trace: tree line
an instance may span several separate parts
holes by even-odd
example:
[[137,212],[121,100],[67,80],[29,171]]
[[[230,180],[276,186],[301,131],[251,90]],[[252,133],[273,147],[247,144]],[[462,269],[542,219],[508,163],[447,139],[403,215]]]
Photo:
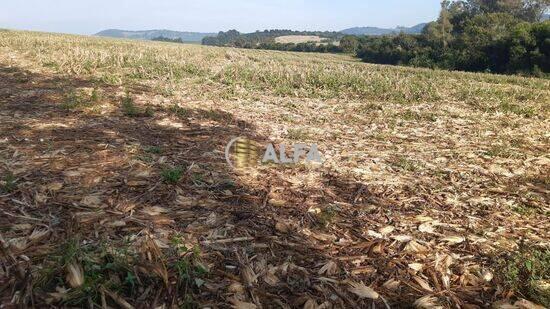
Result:
[[181,38],[170,38],[162,36],[158,36],[160,37],[156,37],[150,40],[154,41],[167,42],[176,43],[184,43],[183,39]]
[[[216,37],[205,37],[202,41],[202,45],[235,47],[242,48],[277,50],[288,51],[311,52],[326,52],[337,53],[343,51],[331,42],[341,40],[344,35],[338,32],[322,31],[299,31],[274,29],[276,30],[271,30],[257,31],[253,33],[241,33],[236,30],[230,30],[226,32],[219,32]],[[276,38],[282,36],[288,36],[290,35],[297,35],[318,36],[324,39],[319,43],[310,42],[306,43],[280,43],[276,42]]]
[[[443,0],[441,4],[441,11],[437,20],[428,24],[420,34],[404,34],[377,36],[355,36],[334,32],[295,31],[289,30],[267,30],[244,34],[234,30],[219,33],[216,37],[207,37],[202,40],[203,45],[276,50],[310,52],[350,53],[369,63],[400,65],[468,71],[547,76],[550,72],[550,21],[542,21],[542,17],[550,7],[550,0]],[[325,40],[321,44],[312,42],[304,43],[276,43],[277,36],[304,35],[319,36]],[[340,45],[335,45],[331,42],[340,40]]]
[[437,21],[428,24],[420,35],[412,35],[400,34],[396,36],[368,37],[359,37],[347,36],[342,39],[340,45],[344,52],[353,53],[366,62],[383,64],[404,65],[455,70],[492,72],[496,73],[545,75],[550,73],[550,21],[541,21],[543,15],[549,8],[550,0],[474,0],[452,1],[444,0],[441,5],[441,12]]

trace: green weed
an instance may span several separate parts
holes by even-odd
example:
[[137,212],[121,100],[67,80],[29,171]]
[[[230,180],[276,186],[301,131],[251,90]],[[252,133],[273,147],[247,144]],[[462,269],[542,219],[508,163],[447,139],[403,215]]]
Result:
[[16,187],[16,179],[14,175],[12,173],[8,172],[3,178],[0,182],[0,192],[5,193],[10,193],[14,191]]
[[174,168],[169,168],[165,169],[161,172],[161,176],[164,182],[171,184],[177,184],[183,176],[184,170],[182,167],[172,167]]
[[133,100],[129,94],[127,92],[127,95],[122,99],[122,103],[121,107],[124,114],[125,115],[131,117],[137,117],[141,114],[140,113]]
[[162,152],[162,148],[158,146],[150,146],[145,149],[145,150],[147,153],[156,154],[161,154]]
[[[133,266],[138,256],[130,250],[127,244],[116,246],[108,246],[104,244],[84,244],[77,238],[72,238],[62,245],[54,252],[50,254],[44,263],[44,267],[37,273],[34,285],[35,289],[46,291],[54,291],[57,286],[66,286],[65,269],[69,263],[76,263],[82,267],[84,277],[84,281],[81,286],[70,289],[61,301],[61,304],[69,306],[87,306],[91,303],[100,304],[101,300],[100,288],[104,287],[119,294],[137,297],[137,276],[134,272]],[[147,279],[142,276],[142,280],[147,282],[154,279]]]
[[170,113],[176,116],[181,119],[185,119],[190,117],[191,115],[191,110],[187,108],[182,107],[176,104],[173,104],[169,109]]
[[287,137],[290,139],[294,140],[305,141],[311,138],[311,134],[306,130],[304,129],[296,129],[292,128],[288,130]]
[[97,89],[94,88],[90,94],[88,94],[74,90],[69,92],[65,97],[61,107],[66,110],[73,110],[78,109],[87,108],[92,106],[100,100],[100,95]]
[[129,117],[153,117],[154,115],[154,109],[149,105],[148,104],[144,110],[142,110],[137,106],[129,93],[128,93],[122,98],[121,107],[123,114]]
[[545,249],[521,244],[519,252],[511,254],[501,259],[499,263],[499,267],[502,271],[499,273],[507,287],[521,296],[542,304],[548,308],[550,305],[550,288],[548,285],[550,281],[550,249]]
[[403,170],[411,172],[415,172],[419,170],[420,167],[419,167],[417,163],[404,157],[400,157],[394,160],[393,160],[392,164],[396,167]]
[[336,209],[332,206],[328,206],[328,207],[323,208],[319,214],[317,216],[317,220],[319,224],[323,227],[327,227],[332,223],[333,223],[336,217],[337,213]]
[[409,110],[407,110],[402,116],[404,120],[409,121],[426,121],[433,122],[437,121],[437,117],[434,114],[430,113],[420,113]]
[[484,152],[486,156],[495,157],[501,157],[505,158],[513,156],[512,155],[512,153],[508,147],[504,145],[492,145],[489,149]]

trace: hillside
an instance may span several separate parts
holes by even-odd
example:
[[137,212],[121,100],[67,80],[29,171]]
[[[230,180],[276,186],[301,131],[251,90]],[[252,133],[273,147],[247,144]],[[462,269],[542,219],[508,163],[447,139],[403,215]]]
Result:
[[[547,284],[550,273],[550,206],[548,202],[550,79],[467,73],[366,64],[345,55],[268,51],[11,31],[1,31],[0,40],[0,303],[6,307],[241,308],[495,308],[534,308],[526,299],[549,306]],[[302,162],[296,165],[258,164],[253,152],[271,143],[287,145],[289,159],[294,143],[316,144],[324,160],[322,164]],[[239,170],[226,164],[226,144],[236,137],[243,137],[234,152]]]
[[420,34],[424,28],[428,23],[422,23],[411,27],[397,27],[392,29],[388,28],[368,27],[357,27],[345,29],[339,32],[349,35],[370,35],[377,36],[382,35],[397,34],[401,32],[409,34]]
[[182,32],[178,31],[166,30],[152,30],[136,31],[132,31],[113,29],[104,30],[94,35],[97,35],[95,36],[118,38],[138,39],[149,40],[156,38],[162,37],[172,39],[180,39],[185,42],[200,42],[204,37],[216,35],[215,33]]

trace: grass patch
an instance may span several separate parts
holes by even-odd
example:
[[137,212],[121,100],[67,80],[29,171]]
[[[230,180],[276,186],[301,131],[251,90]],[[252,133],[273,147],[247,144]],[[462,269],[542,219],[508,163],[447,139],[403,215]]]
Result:
[[510,151],[509,147],[502,145],[493,145],[488,150],[484,151],[484,154],[491,157],[497,157],[508,158],[512,156],[512,152]]
[[502,112],[509,113],[511,113],[528,118],[535,116],[536,112],[534,108],[530,106],[521,106],[516,104],[512,104],[507,101],[504,101],[500,104],[499,108]]
[[[53,291],[60,286],[67,286],[66,271],[69,264],[79,265],[82,271],[83,285],[71,289],[59,300],[59,304],[70,306],[84,306],[88,307],[90,303],[101,304],[101,296],[100,289],[103,287],[126,297],[138,297],[137,276],[134,272],[134,265],[138,259],[138,255],[130,249],[129,245],[107,246],[103,244],[83,244],[76,238],[68,241],[47,257],[43,267],[37,275],[33,288],[44,291]],[[142,284],[155,284],[160,279],[141,275]]]
[[411,172],[417,172],[420,168],[417,163],[404,157],[399,157],[391,162],[393,166],[394,166],[402,170],[408,171]]
[[540,212],[540,210],[539,209],[527,204],[521,203],[521,204],[512,208],[513,211],[523,216],[531,216]]
[[209,110],[205,110],[199,111],[201,114],[201,116],[207,119],[218,122],[227,122],[231,120],[232,116],[229,114],[222,111],[211,109]]
[[424,121],[433,122],[437,121],[437,117],[432,113],[420,113],[409,110],[407,110],[404,114],[403,112],[402,118],[407,121]]
[[121,107],[123,114],[129,117],[153,117],[154,115],[154,111],[152,107],[150,106],[146,106],[145,110],[141,110],[134,102],[129,93],[127,93],[125,97],[122,98]]
[[[82,272],[82,285],[69,289],[58,297],[52,297],[54,303],[64,306],[101,308],[102,297],[100,288],[104,288],[126,299],[138,299],[146,288],[150,286],[164,286],[161,276],[153,271],[143,269],[144,265],[148,265],[150,261],[145,261],[138,251],[139,246],[135,247],[129,242],[125,241],[115,244],[83,242],[78,238],[72,238],[48,255],[41,268],[34,275],[33,289],[46,293],[56,292],[59,287],[69,287],[66,270],[69,265],[78,265]],[[159,257],[166,263],[166,268],[169,273],[174,275],[174,285],[181,297],[177,303],[183,304],[183,308],[198,308],[191,294],[206,282],[201,278],[208,275],[209,271],[200,258],[201,252],[199,247],[187,248],[179,238],[174,238],[166,256]],[[111,300],[107,297],[109,305]]]
[[364,103],[354,108],[354,110],[356,113],[363,114],[369,114],[374,112],[383,111],[383,109],[381,105],[374,103]]
[[174,252],[170,255],[177,257],[169,268],[177,274],[176,288],[183,296],[182,302],[180,308],[198,308],[198,304],[193,299],[189,291],[203,286],[205,282],[202,278],[206,277],[210,270],[201,262],[201,251],[199,247],[195,246],[191,248],[186,247],[180,237],[176,236],[171,239],[173,249],[170,249]]
[[316,217],[318,222],[322,227],[326,228],[332,223],[333,223],[337,215],[337,213],[336,209],[332,206],[329,206],[324,208],[318,213]]
[[162,152],[162,151],[161,147],[157,146],[150,146],[145,149],[145,150],[147,153],[156,154],[161,154]]
[[521,244],[519,252],[513,253],[500,259],[498,267],[503,271],[499,272],[506,287],[518,295],[544,305],[550,308],[550,249],[545,249]]
[[182,167],[174,167],[165,169],[161,172],[161,176],[164,182],[171,184],[177,184],[180,180],[182,177],[184,172],[184,168]]
[[13,192],[16,188],[16,179],[14,175],[12,173],[8,172],[2,179],[0,182],[0,193],[9,193]]
[[191,110],[187,108],[182,107],[176,104],[174,104],[169,108],[169,112],[177,117],[181,119],[185,119],[190,117],[191,115]]
[[124,114],[125,115],[131,117],[138,117],[140,114],[138,109],[133,100],[128,93],[122,100],[122,102],[121,107]]
[[292,129],[292,128],[288,130],[287,136],[289,139],[296,140],[304,141],[310,139],[311,137],[311,135],[307,130],[303,129]]
[[97,103],[101,100],[101,94],[95,87],[91,92],[81,91],[74,90],[69,92],[65,97],[61,107],[66,110],[73,110],[91,107]]

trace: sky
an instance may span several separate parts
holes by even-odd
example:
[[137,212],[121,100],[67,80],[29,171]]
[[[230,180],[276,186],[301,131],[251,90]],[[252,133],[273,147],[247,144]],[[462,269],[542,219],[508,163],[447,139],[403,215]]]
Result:
[[83,34],[93,34],[106,29],[140,30],[159,29],[200,32],[215,32],[236,29],[242,32],[250,32],[267,29],[317,30],[339,31],[346,28],[360,26],[372,26],[390,28],[397,26],[411,26],[436,19],[440,6],[440,0],[258,0],[88,0],[2,0],[0,7],[0,28]]

